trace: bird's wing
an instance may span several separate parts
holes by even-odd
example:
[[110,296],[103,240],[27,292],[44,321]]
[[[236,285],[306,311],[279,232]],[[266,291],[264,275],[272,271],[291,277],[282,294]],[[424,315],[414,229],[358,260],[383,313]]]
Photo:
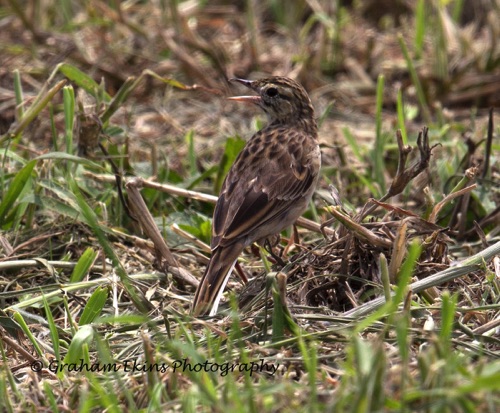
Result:
[[[249,236],[251,231],[257,234],[262,226],[273,224],[282,220],[292,207],[310,193],[311,185],[315,184],[318,172],[319,152],[314,142],[302,132],[288,129],[277,129],[272,132],[263,130],[257,133],[248,143],[235,162],[224,182],[214,213],[213,225],[212,248],[222,245],[228,245]],[[283,220],[283,225],[279,230],[292,223]]]

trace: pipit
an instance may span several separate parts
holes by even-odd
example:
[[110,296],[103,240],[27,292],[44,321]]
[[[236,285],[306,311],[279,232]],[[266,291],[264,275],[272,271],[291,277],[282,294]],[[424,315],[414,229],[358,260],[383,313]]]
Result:
[[246,247],[256,241],[260,241],[277,234],[294,223],[307,207],[317,184],[321,162],[321,157],[317,135],[317,125],[312,104],[308,95],[302,86],[294,80],[284,77],[271,77],[254,81],[239,79],[230,79],[244,85],[258,94],[254,96],[240,96],[228,98],[235,101],[254,103],[268,115],[268,124],[250,139],[235,161],[225,179],[215,208],[212,227],[211,258],[195,295],[192,310],[193,315],[214,315],[217,311],[219,301],[238,257]]

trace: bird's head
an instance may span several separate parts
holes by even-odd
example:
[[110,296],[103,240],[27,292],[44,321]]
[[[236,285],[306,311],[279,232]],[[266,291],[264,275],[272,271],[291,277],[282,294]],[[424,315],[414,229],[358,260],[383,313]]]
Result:
[[238,82],[255,91],[258,95],[248,96],[239,96],[231,97],[228,99],[244,102],[254,103],[261,107],[268,116],[271,123],[293,124],[300,122],[310,122],[315,124],[314,119],[314,110],[312,104],[308,95],[304,88],[296,81],[285,77],[270,77],[254,81],[236,78],[231,79],[229,81]]

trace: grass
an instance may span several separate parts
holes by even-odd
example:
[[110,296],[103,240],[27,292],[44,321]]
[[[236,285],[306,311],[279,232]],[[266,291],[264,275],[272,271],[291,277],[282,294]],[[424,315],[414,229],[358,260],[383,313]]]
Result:
[[[499,25],[493,14],[473,32],[460,24],[467,2],[451,1],[447,5],[421,1],[398,16],[396,9],[381,10],[381,17],[361,3],[345,8],[341,2],[270,2],[213,8],[202,2],[173,2],[166,7],[133,2],[111,7],[99,0],[82,6],[71,2],[43,3],[29,11],[13,0],[1,8],[0,52],[7,57],[0,96],[0,405],[2,411],[184,411],[293,412],[495,412],[500,404],[499,322],[500,300],[498,209],[498,113],[488,122],[488,106],[498,105],[494,80],[499,76],[499,51],[491,36]],[[221,315],[199,320],[188,314],[196,280],[206,266],[214,197],[249,134],[265,122],[261,113],[227,103],[226,76],[258,76],[264,73],[294,74],[310,92],[319,116],[324,169],[315,198],[300,227],[298,245],[288,245],[286,232],[279,248],[287,265],[281,267],[264,251],[243,253],[240,264],[252,277],[247,287],[231,279]],[[146,228],[140,215],[151,213],[172,256],[167,260]],[[145,178],[141,192],[148,211],[134,212],[130,187],[132,177]],[[429,142],[416,139],[427,124]],[[416,166],[423,165],[423,172],[413,177]],[[395,126],[402,131],[399,144]]]

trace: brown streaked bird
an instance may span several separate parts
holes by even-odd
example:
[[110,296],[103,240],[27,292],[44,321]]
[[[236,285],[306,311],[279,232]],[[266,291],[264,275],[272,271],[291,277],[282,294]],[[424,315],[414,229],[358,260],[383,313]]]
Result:
[[217,311],[219,301],[237,259],[245,247],[279,233],[294,223],[307,207],[317,184],[321,162],[317,128],[313,107],[308,95],[302,86],[294,80],[284,77],[271,77],[254,81],[239,79],[230,79],[244,85],[255,92],[256,96],[240,96],[228,98],[236,101],[254,103],[265,111],[268,117],[268,124],[250,139],[235,161],[225,179],[215,208],[212,227],[211,258],[195,294],[192,310],[193,315],[214,315]]

